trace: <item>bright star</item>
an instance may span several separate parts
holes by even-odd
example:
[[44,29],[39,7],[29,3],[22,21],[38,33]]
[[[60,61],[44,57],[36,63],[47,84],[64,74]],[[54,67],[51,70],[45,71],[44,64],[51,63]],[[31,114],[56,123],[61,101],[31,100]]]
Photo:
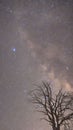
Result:
[[16,52],[16,48],[12,48],[12,51],[15,52]]

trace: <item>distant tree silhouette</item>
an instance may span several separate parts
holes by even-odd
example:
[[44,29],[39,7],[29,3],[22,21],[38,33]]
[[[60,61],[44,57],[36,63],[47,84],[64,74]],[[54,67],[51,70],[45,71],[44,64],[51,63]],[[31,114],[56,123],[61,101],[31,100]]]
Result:
[[47,121],[48,121],[49,125],[51,126],[53,130],[61,130],[62,127],[65,130],[70,130],[71,126],[71,124],[73,121],[73,95],[72,95],[73,93],[67,92],[68,91],[64,92],[61,88],[56,95],[53,94],[52,89],[50,83],[44,82],[43,83],[41,86],[37,86],[37,88],[36,89],[32,91],[32,102],[36,104],[39,109],[36,111],[43,113],[44,115],[43,119]]

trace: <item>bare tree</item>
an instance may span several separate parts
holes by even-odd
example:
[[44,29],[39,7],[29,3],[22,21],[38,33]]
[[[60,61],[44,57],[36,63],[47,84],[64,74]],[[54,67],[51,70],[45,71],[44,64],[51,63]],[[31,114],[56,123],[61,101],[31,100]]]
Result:
[[57,94],[55,94],[55,97],[52,91],[51,84],[43,82],[44,83],[40,86],[38,86],[34,91],[33,89],[32,96],[32,102],[36,104],[39,109],[37,110],[42,113],[43,113],[44,117],[42,118],[47,121],[48,121],[49,125],[51,126],[53,130],[61,130],[59,129],[64,128],[64,130],[68,130],[66,129],[70,130],[71,126],[70,128],[72,121],[73,123],[73,95],[72,95],[73,93],[67,92],[65,92],[61,89],[59,90]]

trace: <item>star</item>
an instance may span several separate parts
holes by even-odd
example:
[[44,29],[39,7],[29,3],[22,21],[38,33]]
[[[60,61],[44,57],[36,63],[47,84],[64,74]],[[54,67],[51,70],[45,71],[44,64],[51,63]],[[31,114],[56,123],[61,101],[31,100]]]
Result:
[[12,51],[15,52],[16,52],[16,48],[12,48]]

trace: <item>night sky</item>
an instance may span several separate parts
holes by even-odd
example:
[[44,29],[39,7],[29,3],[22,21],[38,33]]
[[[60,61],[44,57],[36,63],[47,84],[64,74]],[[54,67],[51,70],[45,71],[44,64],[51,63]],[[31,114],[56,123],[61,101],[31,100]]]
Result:
[[48,125],[44,122],[40,121],[40,116],[34,111],[32,103],[28,102],[29,96],[29,91],[34,88],[34,84],[39,84],[43,80],[52,81],[55,85],[53,90],[57,90],[60,86],[64,88],[69,91],[72,91],[73,85],[73,0],[0,0],[0,130],[44,130],[44,129],[48,130]]

